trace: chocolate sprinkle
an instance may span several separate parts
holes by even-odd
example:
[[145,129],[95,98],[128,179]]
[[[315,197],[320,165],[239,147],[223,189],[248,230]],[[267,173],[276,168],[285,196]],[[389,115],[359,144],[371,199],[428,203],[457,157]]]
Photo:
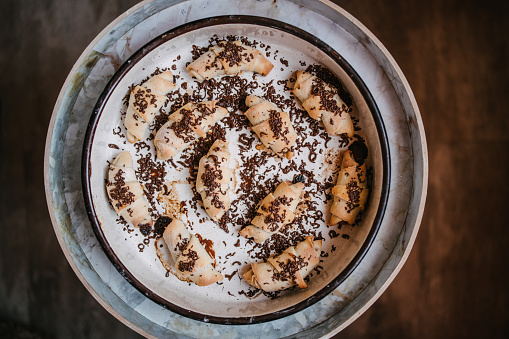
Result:
[[126,185],[125,180],[122,174],[124,173],[120,168],[115,175],[113,183],[107,183],[107,186],[113,186],[113,188],[109,191],[109,195],[111,199],[116,201],[115,205],[118,209],[123,206],[128,206],[135,201],[135,195],[129,190],[129,186]]
[[179,261],[178,266],[178,270],[182,272],[192,272],[196,264],[196,262],[198,258],[197,252],[193,250],[189,249],[188,251],[184,252],[181,254],[181,258],[188,259],[186,260]]
[[172,218],[165,216],[160,216],[156,221],[154,227],[154,235],[158,238],[162,236],[166,228],[173,220]]
[[[301,182],[307,184],[295,214],[292,224],[284,227],[262,244],[256,244],[251,240],[240,242],[239,238],[232,245],[248,252],[251,258],[261,260],[280,253],[311,235],[319,239],[339,237],[337,232],[319,231],[326,220],[321,208],[332,196],[329,192],[334,185],[333,174],[325,178],[313,172],[309,166],[310,161],[320,164],[322,151],[332,139],[335,148],[339,140],[339,147],[346,147],[352,140],[343,136],[333,138],[326,133],[320,123],[309,116],[298,104],[292,94],[282,94],[281,89],[290,93],[293,79],[265,82],[254,74],[246,78],[237,75],[220,77],[202,81],[192,80],[168,94],[165,106],[155,118],[151,128],[153,134],[167,121],[170,114],[190,102],[197,103],[208,100],[218,100],[217,105],[227,108],[231,113],[219,123],[213,126],[204,138],[195,138],[189,133],[190,127],[195,126],[199,119],[184,110],[185,120],[179,125],[175,125],[175,132],[192,141],[191,145],[176,158],[165,162],[157,162],[150,152],[151,139],[135,144],[139,168],[135,173],[143,185],[147,197],[153,208],[156,201],[156,193],[163,188],[163,181],[168,171],[185,169],[190,175],[186,178],[193,191],[193,198],[189,202],[194,209],[201,199],[195,188],[199,161],[208,151],[213,142],[218,139],[226,140],[226,130],[241,132],[237,143],[240,158],[239,166],[236,170],[238,190],[236,200],[232,201],[230,210],[218,221],[218,226],[227,233],[232,230],[234,236],[241,227],[249,225],[257,212],[257,204],[281,182],[293,176],[293,183]],[[263,149],[252,153],[258,139],[251,130],[249,122],[242,112],[247,110],[244,99],[255,92],[287,113],[298,136],[293,151],[302,156],[291,159],[282,159],[276,165],[266,166],[273,154]],[[232,67],[243,58],[253,57],[241,46],[235,45],[230,41],[241,41],[245,46],[256,47],[258,42],[235,36],[222,37],[214,36],[209,41],[209,46],[193,46],[192,56],[194,60],[222,40],[228,41],[222,55]],[[321,66],[311,65],[307,70],[335,88],[347,107],[334,107],[326,95],[320,104],[325,107],[330,106],[339,111],[351,111],[352,99],[332,72]],[[153,230],[149,225],[140,225],[140,231],[146,240],[162,235],[171,218],[159,215],[156,209],[152,208],[152,215],[155,222]],[[270,128],[276,137],[284,137],[286,133],[279,114],[270,111]],[[210,175],[202,177],[209,193],[218,188],[214,179],[222,175],[210,161]],[[296,272],[302,264],[297,257],[275,279],[293,279]],[[349,146],[355,160],[367,158],[367,153],[361,148],[366,145],[359,138]],[[196,252],[191,250],[186,255],[186,259],[178,264],[181,271],[192,271],[196,262]],[[277,223],[284,215],[280,211],[280,205],[288,202],[280,200],[267,207],[274,216],[268,222]],[[241,267],[248,263],[237,260],[231,252],[224,260],[236,260],[227,264]],[[258,290],[248,289],[237,294],[253,297],[259,294]],[[185,251],[189,239],[183,239],[179,244],[180,251]],[[359,200],[361,194],[352,187],[352,198]],[[277,298],[280,293],[262,293],[269,298]],[[113,133],[122,138],[122,128],[118,127]],[[224,275],[230,280],[238,271]],[[288,68],[288,62],[281,58],[280,62]],[[145,150],[149,153],[145,156],[138,154]],[[271,48],[262,44],[266,53]],[[318,274],[321,269],[315,269],[313,273]],[[314,91],[320,91],[319,84]],[[147,106],[152,102],[149,96]],[[277,50],[273,54],[276,61]],[[331,254],[336,248],[332,245]]]
[[295,176],[293,180],[293,184],[300,183],[298,182],[302,183],[305,183],[305,177],[301,174],[299,174]]
[[357,140],[355,140],[349,147],[349,149],[352,153],[352,155],[355,161],[361,166],[364,162],[368,155],[368,149],[363,141]]
[[315,65],[310,65],[306,68],[306,72],[310,73],[316,76],[333,87],[336,88],[340,97],[349,108],[353,105],[353,100],[348,92],[347,92],[342,83],[335,75],[334,73],[327,68],[323,66],[314,64]]

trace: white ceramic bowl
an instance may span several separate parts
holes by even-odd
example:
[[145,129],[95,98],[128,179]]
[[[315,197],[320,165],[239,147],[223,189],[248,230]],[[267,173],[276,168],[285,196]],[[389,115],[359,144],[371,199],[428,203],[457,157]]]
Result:
[[[376,235],[384,214],[389,191],[390,161],[386,133],[380,113],[368,89],[355,71],[339,53],[312,35],[295,27],[273,19],[251,16],[220,16],[189,23],[162,34],[137,51],[115,74],[99,98],[90,122],[85,139],[83,157],[83,174],[85,201],[93,227],[105,251],[119,272],[134,286],[149,298],[175,312],[195,319],[225,324],[247,324],[274,320],[302,310],[326,296],[348,277],[362,259]],[[312,192],[321,213],[320,227],[315,226],[314,233],[322,233],[323,240],[320,270],[316,272],[306,289],[292,289],[275,298],[261,295],[253,299],[245,297],[242,292],[250,287],[240,276],[254,260],[250,256],[254,243],[238,235],[239,225],[226,225],[233,230],[227,234],[207,217],[200,205],[196,211],[188,207],[187,221],[197,233],[213,242],[216,256],[224,259],[217,265],[225,274],[234,275],[232,279],[225,279],[219,284],[201,287],[181,281],[167,272],[157,259],[155,246],[147,241],[143,244],[139,230],[129,233],[116,221],[118,217],[109,203],[104,187],[106,166],[122,151],[129,150],[136,160],[147,155],[125,141],[125,132],[120,112],[125,111],[124,99],[130,87],[148,76],[157,69],[172,69],[178,84],[186,82],[188,90],[194,82],[185,68],[191,57],[192,45],[207,46],[210,38],[215,36],[224,39],[229,36],[236,36],[259,42],[273,54],[269,58],[276,66],[267,77],[256,77],[259,87],[249,94],[263,95],[264,84],[272,83],[278,89],[278,93],[290,99],[290,91],[283,89],[286,84],[276,85],[278,81],[289,79],[296,70],[305,69],[302,65],[323,65],[333,72],[341,81],[353,100],[353,116],[359,120],[356,133],[364,139],[369,148],[367,165],[372,176],[368,206],[362,215],[361,222],[354,226],[344,225],[340,228],[326,225],[330,207],[315,186],[309,185],[306,190]],[[327,157],[337,157],[341,148],[337,137],[326,143],[308,135],[301,143],[318,141],[317,155],[311,162],[306,147],[298,147],[292,160],[269,157],[266,165],[259,168],[259,172],[269,179],[277,175],[280,180],[291,180],[299,171],[280,172],[282,168],[292,164],[305,165],[306,170],[313,172],[319,182],[325,183],[329,177],[335,181],[338,166],[327,164]],[[190,172],[173,167],[181,159],[178,155],[173,162],[157,162],[166,166],[166,181],[185,183]],[[191,205],[193,195],[190,184],[178,184],[179,198]],[[236,134],[228,132],[227,137],[235,151],[232,158],[239,162]],[[156,161],[152,141],[146,140],[150,146],[151,158]],[[253,79],[250,72],[240,75],[247,81]],[[252,157],[261,152],[252,148]],[[120,145],[120,149],[108,147],[113,144]],[[237,187],[242,179],[237,174]],[[312,225],[303,225],[306,230]],[[258,202],[240,202],[254,204]]]

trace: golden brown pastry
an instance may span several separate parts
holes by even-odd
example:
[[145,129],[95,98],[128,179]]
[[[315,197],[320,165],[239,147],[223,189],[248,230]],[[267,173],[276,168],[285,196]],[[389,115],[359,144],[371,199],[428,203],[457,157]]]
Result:
[[143,193],[143,189],[136,177],[133,167],[133,161],[131,155],[127,150],[118,155],[114,161],[108,166],[108,181],[106,185],[107,192],[111,203],[118,215],[122,217],[136,227],[140,225],[153,224],[148,209],[148,203]]
[[207,132],[211,129],[213,125],[225,117],[228,113],[227,109],[217,105],[217,100],[212,101],[207,101],[195,104],[191,102],[185,105],[169,116],[169,120],[157,131],[154,142],[157,152],[157,158],[160,160],[166,160],[171,158],[184,149],[189,146],[192,142],[200,137],[205,137]]
[[309,73],[301,71],[296,71],[296,80],[293,91],[294,95],[301,101],[303,107],[313,119],[322,121],[328,134],[333,135],[338,135],[345,134],[349,137],[354,137],[354,129],[350,114],[348,112],[348,108],[338,94],[337,89],[326,83],[319,78]]
[[214,221],[218,221],[230,207],[230,196],[229,198],[231,171],[229,167],[230,159],[230,154],[227,142],[218,139],[213,144],[207,154],[200,159],[197,177],[196,186],[197,192],[201,194],[202,199],[205,209],[208,214]]
[[263,56],[263,53],[251,47],[244,45],[239,41],[220,41],[217,45],[213,46],[209,50],[187,66],[190,75],[196,78],[200,81],[224,74],[229,75],[237,74],[243,71],[252,71],[265,76],[273,69],[273,64]]
[[269,257],[266,262],[260,263],[252,263],[250,268],[243,276],[248,283],[253,286],[267,292],[280,291],[291,287],[297,285],[301,288],[307,288],[307,284],[305,283],[304,279],[319,262],[322,244],[322,240],[313,240],[313,236],[308,236],[306,239],[295,246],[290,247],[281,254],[273,257]]
[[240,234],[247,238],[253,238],[256,243],[262,243],[273,234],[277,233],[286,225],[292,222],[295,217],[294,213],[299,202],[300,196],[305,184],[299,182],[294,184],[285,181],[278,185],[274,193],[269,193],[262,201],[257,211],[257,215],[253,219],[250,225],[241,230]]
[[127,138],[129,142],[133,143],[144,139],[147,131],[151,124],[155,116],[159,111],[166,100],[166,94],[176,87],[173,81],[173,75],[171,71],[167,71],[154,76],[148,80],[141,86],[136,86],[131,92],[125,119],[125,125],[127,132]]
[[290,152],[292,146],[297,139],[297,135],[292,125],[289,115],[281,110],[275,105],[257,96],[249,95],[246,99],[246,104],[249,109],[244,113],[253,126],[251,127],[266,147],[271,149],[278,155],[283,156]]
[[357,216],[364,209],[368,196],[369,190],[367,186],[366,167],[365,163],[360,164],[354,159],[352,151],[348,150],[344,152],[341,166],[336,185],[332,189],[334,200],[331,207],[331,216],[329,224],[334,225],[341,221],[347,221],[350,225],[354,223]]
[[178,219],[174,219],[166,228],[163,234],[163,238],[170,252],[174,262],[176,274],[179,279],[192,282],[199,286],[206,286],[222,280],[223,278],[222,274],[217,271],[214,266],[214,260],[209,254],[196,236],[190,233],[184,223]]

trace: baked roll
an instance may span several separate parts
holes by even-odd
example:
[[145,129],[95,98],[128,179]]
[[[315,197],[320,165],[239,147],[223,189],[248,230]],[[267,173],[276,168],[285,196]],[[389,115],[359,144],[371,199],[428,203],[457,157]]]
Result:
[[225,117],[228,113],[227,109],[217,105],[217,100],[212,101],[207,101],[195,104],[191,102],[185,105],[169,116],[168,120],[157,132],[154,141],[157,153],[158,160],[166,160],[171,158],[191,144],[195,140],[201,137],[205,137],[207,132],[211,129],[213,125]]
[[344,152],[341,166],[336,185],[332,188],[332,192],[334,199],[331,208],[331,216],[329,224],[334,225],[341,221],[347,221],[350,225],[354,223],[357,216],[364,209],[368,196],[369,190],[367,186],[366,166],[363,161],[361,165],[354,159],[352,151],[348,150]]
[[256,215],[251,222],[251,224],[240,231],[241,235],[247,238],[253,238],[256,243],[262,243],[273,234],[277,233],[286,225],[292,222],[295,217],[294,213],[299,202],[300,196],[305,184],[299,182],[295,184],[285,181],[278,185],[274,193],[269,193],[261,202]]
[[222,280],[223,278],[222,274],[217,271],[214,266],[214,260],[209,254],[196,236],[190,233],[184,223],[178,219],[174,219],[166,228],[163,234],[163,239],[169,250],[173,260],[177,277],[182,280],[192,282],[199,286],[206,286]]
[[190,75],[201,81],[225,74],[230,75],[237,74],[243,71],[251,71],[266,76],[274,67],[272,63],[263,56],[263,53],[251,47],[244,45],[239,41],[220,41],[217,45],[213,46],[209,50],[187,66]]
[[305,240],[294,246],[288,248],[282,254],[268,258],[266,262],[260,263],[252,263],[250,268],[242,277],[251,285],[266,292],[270,292],[284,290],[296,285],[302,288],[307,288],[304,278],[318,265],[320,258],[322,240],[314,240],[312,236],[308,236]]
[[148,203],[143,193],[143,189],[136,177],[133,167],[133,161],[131,155],[127,150],[118,155],[114,161],[108,166],[108,180],[106,184],[106,188],[109,199],[117,214],[136,227],[140,225],[152,225],[152,220],[149,214],[148,207]]
[[133,143],[144,139],[146,132],[150,126],[155,116],[159,111],[165,102],[167,93],[174,89],[176,85],[173,81],[173,75],[171,71],[167,71],[154,76],[148,80],[141,86],[136,86],[131,92],[125,119],[125,125],[127,132],[127,138],[129,142]]
[[246,104],[249,108],[244,114],[248,118],[252,125],[252,129],[258,136],[262,142],[266,147],[271,149],[277,154],[282,156],[291,151],[291,148],[297,139],[297,135],[292,125],[289,115],[270,102],[257,96],[249,95],[246,99]]
[[213,144],[207,154],[200,159],[196,183],[196,191],[201,194],[202,199],[205,209],[208,214],[214,221],[218,221],[230,207],[230,196],[229,198],[231,171],[229,167],[230,161],[230,154],[227,142],[218,139]]
[[354,137],[354,129],[350,114],[348,112],[348,108],[338,94],[337,89],[326,83],[319,78],[309,73],[297,70],[296,75],[297,76],[293,91],[294,95],[301,101],[303,107],[313,119],[322,121],[328,134],[333,135],[338,135],[345,134],[349,137]]

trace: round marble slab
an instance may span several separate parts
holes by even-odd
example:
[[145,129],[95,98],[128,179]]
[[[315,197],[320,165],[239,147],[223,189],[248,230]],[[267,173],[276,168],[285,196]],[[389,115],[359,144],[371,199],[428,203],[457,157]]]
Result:
[[[331,336],[347,326],[365,311],[383,292],[398,273],[408,256],[415,239],[422,216],[427,186],[427,150],[422,122],[414,97],[404,76],[394,60],[378,40],[360,23],[340,8],[327,1],[273,0],[169,1],[144,1],[119,17],[100,33],[82,54],[71,71],[61,91],[54,109],[47,137],[45,157],[45,182],[48,205],[57,238],[71,266],[92,295],[110,312],[127,325],[145,336],[162,337],[221,337],[236,338],[257,337],[272,338],[292,336],[299,338]],[[368,252],[356,269],[336,290],[317,303],[291,316],[262,324],[226,326],[207,323],[190,319],[174,313],[153,302],[127,282],[108,260],[92,230],[84,205],[81,178],[81,155],[85,130],[98,97],[116,70],[137,50],[158,35],[182,24],[207,17],[220,15],[251,15],[268,17],[299,27],[318,37],[340,53],[350,63],[367,85],[381,112],[387,131],[391,156],[391,188],[385,216],[377,236]]]

